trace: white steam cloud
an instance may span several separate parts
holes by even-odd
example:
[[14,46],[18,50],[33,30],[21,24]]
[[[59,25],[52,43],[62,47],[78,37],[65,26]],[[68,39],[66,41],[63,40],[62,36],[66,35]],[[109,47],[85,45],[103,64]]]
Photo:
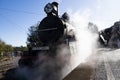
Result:
[[[93,54],[96,53],[97,46],[98,34],[94,32],[92,32],[89,28],[88,30],[88,20],[89,16],[88,15],[90,14],[86,14],[86,10],[84,16],[82,13],[82,16],[78,10],[78,12],[74,12],[73,14],[73,12],[69,13],[70,15],[71,22],[70,22],[75,29],[76,40],[77,40],[75,43],[75,48],[74,48],[76,53],[72,54],[71,56],[70,65],[66,66],[65,69],[64,69],[62,74],[64,74],[64,77],[66,75],[79,65],[82,63],[86,62],[88,57]],[[89,27],[93,27],[93,30],[94,28],[95,30],[94,25],[90,26]],[[68,27],[70,27],[69,25]]]
[[[57,47],[57,51],[56,56],[49,57],[48,55],[43,55],[47,53],[39,54],[41,54],[40,57],[36,63],[37,67],[36,67],[32,69],[26,68],[26,67],[19,70],[18,71],[18,75],[22,76],[27,80],[61,80],[69,73],[75,68],[82,63],[86,62],[88,57],[94,53],[95,53],[97,40],[98,35],[97,34],[93,32],[88,29],[88,18],[89,16],[84,12],[85,15],[84,16],[79,13],[81,12],[75,12],[73,13],[69,13],[70,15],[70,26],[68,23],[68,28],[72,27],[73,30],[74,28],[76,39],[76,41],[71,44],[71,43],[69,44],[75,47],[71,48],[71,53],[69,49],[69,48],[66,44],[62,44]],[[53,54],[55,53],[51,53],[49,54]],[[87,17],[85,16],[87,15]],[[29,76],[30,75],[32,76]]]
[[80,62],[84,62],[86,58],[90,56],[91,54],[95,52],[95,50],[97,47],[97,41],[98,35],[97,34],[90,31],[90,29],[88,29],[88,16],[89,18],[88,13],[87,15],[86,13],[87,17],[82,16],[81,17],[80,12],[77,12],[71,15],[72,17],[71,18],[73,22],[73,24],[76,30],[77,45],[77,53],[75,54],[79,55],[80,61]]

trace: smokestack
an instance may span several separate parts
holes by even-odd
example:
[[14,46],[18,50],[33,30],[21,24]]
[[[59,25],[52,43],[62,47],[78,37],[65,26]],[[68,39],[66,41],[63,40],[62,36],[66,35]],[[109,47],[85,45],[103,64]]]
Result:
[[58,17],[58,3],[56,2],[52,2],[53,8],[54,8],[53,13],[55,13]]

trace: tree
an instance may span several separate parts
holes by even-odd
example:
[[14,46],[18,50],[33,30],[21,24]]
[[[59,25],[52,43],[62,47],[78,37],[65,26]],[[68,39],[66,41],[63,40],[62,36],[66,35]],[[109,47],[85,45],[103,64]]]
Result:
[[[0,58],[7,54],[6,53],[8,53],[8,52],[10,53],[13,52],[13,48],[12,45],[8,45],[8,44],[6,44],[5,42],[0,39]],[[10,55],[8,54],[8,55]]]
[[39,22],[35,25],[30,27],[29,30],[27,41],[27,47],[29,48],[34,47],[38,47],[41,43],[42,45],[42,43],[39,38],[39,28],[38,30],[39,24],[41,22]]
[[12,52],[13,50],[13,49],[12,45],[6,45],[5,47],[5,51],[8,52]]
[[5,51],[5,42],[0,39],[0,53]]
[[23,46],[19,46],[21,47],[14,47],[14,52],[21,51],[27,51],[27,47]]

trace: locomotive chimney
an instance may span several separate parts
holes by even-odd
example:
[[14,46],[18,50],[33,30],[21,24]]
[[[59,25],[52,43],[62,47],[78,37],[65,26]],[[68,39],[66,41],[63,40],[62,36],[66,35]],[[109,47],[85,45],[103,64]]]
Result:
[[54,8],[53,12],[58,16],[58,3],[56,2],[52,2],[53,8]]

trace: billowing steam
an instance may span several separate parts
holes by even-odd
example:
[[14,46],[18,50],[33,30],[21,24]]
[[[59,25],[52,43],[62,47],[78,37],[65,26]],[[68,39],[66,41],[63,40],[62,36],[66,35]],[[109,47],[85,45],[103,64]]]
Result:
[[[70,65],[65,68],[62,74],[66,75],[70,72],[76,67],[82,63],[86,62],[89,56],[94,54],[95,52],[96,54],[97,45],[98,35],[97,31],[99,30],[97,30],[95,25],[88,25],[88,21],[86,20],[89,20],[85,17],[80,15],[80,12],[75,12],[77,13],[71,13],[70,17],[72,26],[73,27],[75,28],[76,39],[77,41],[75,43],[75,48],[74,48],[76,52],[75,53],[71,55]],[[69,25],[68,27],[70,27]]]
[[[43,52],[43,54],[40,53],[40,57],[36,63],[34,64],[38,66],[34,68],[26,68],[26,67],[18,69],[17,71],[18,73],[16,75],[21,77],[21,79],[19,77],[19,80],[62,80],[63,78],[81,63],[84,63],[91,54],[95,53],[97,37],[98,37],[97,33],[92,32],[88,27],[88,21],[86,21],[87,19],[81,16],[79,12],[74,13],[70,14],[70,20],[71,18],[70,25],[68,23],[68,28],[72,27],[72,28],[75,32],[76,40],[77,41],[72,43],[69,45],[75,46],[71,48],[65,45],[66,44],[62,44],[57,47],[57,55],[53,57],[51,57],[44,55],[47,54]],[[71,49],[71,53],[69,49],[69,48]],[[90,27],[94,27],[93,25]],[[53,54],[52,52],[51,54]]]

